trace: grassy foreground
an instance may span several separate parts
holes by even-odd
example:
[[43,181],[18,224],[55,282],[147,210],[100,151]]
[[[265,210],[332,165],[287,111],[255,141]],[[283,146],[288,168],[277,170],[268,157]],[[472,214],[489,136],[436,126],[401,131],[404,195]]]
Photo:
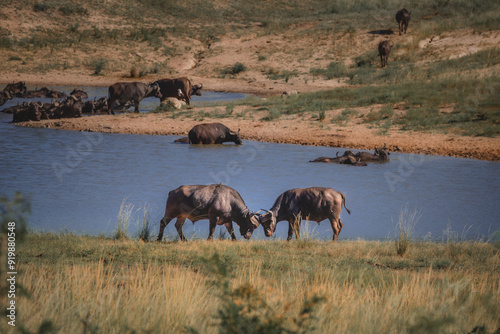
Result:
[[[151,243],[134,240],[119,241],[102,237],[78,236],[71,234],[30,233],[18,248],[19,282],[29,295],[18,298],[18,326],[37,333],[41,325],[58,333],[175,333],[180,332],[219,333],[282,333],[286,332],[350,333],[469,333],[475,328],[483,333],[492,333],[500,327],[500,250],[497,244],[478,242],[438,243],[430,242],[412,242],[403,257],[397,255],[394,242],[361,241],[321,242],[306,238],[290,242],[272,241],[231,242],[219,240],[211,242],[204,241]],[[1,320],[0,331],[15,332]]]

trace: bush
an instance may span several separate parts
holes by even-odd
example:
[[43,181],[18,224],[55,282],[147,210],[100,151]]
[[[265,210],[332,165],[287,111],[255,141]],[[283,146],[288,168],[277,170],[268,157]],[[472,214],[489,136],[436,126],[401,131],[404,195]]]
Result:
[[90,65],[93,69],[93,75],[101,75],[103,70],[105,70],[107,66],[107,60],[106,60],[102,58],[96,58],[98,59],[93,59],[90,63]]
[[247,70],[247,69],[243,63],[238,62],[233,65],[233,66],[222,70],[222,74],[225,76],[228,75],[233,76],[238,74],[242,72]]

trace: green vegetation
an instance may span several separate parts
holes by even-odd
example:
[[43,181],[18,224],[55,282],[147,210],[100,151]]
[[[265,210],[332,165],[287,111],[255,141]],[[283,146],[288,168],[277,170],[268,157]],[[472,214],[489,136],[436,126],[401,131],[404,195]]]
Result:
[[228,76],[233,77],[242,72],[246,71],[247,69],[245,65],[239,62],[237,62],[232,66],[221,70],[222,76],[224,77]]
[[[491,333],[500,327],[500,249],[491,243],[450,241],[442,243],[411,241],[403,257],[397,255],[393,242],[359,241],[321,242],[302,235],[301,240],[283,241],[257,240],[233,242],[224,240],[206,241],[147,243],[135,239],[119,240],[103,237],[79,236],[73,234],[31,233],[18,249],[18,259],[23,271],[18,277],[20,283],[31,295],[30,300],[23,296],[18,301],[18,324],[35,333],[42,323],[50,322],[59,333],[98,332],[180,332],[185,330],[202,333],[234,332],[235,328],[244,328],[273,332],[343,333],[390,332],[407,333],[423,327],[425,332],[466,333],[483,326],[486,333]],[[8,333],[7,327],[0,327],[0,331]]]
[[[500,135],[500,77],[495,75],[484,77],[460,77],[457,71],[456,77],[450,77],[426,81],[409,81],[396,84],[378,85],[369,85],[352,88],[344,87],[312,93],[303,93],[299,95],[289,96],[285,101],[281,98],[272,98],[257,103],[247,100],[240,102],[241,105],[257,105],[261,106],[255,111],[269,110],[269,115],[263,119],[269,121],[277,119],[284,115],[291,115],[305,113],[317,114],[327,110],[342,109],[341,115],[335,117],[332,122],[345,125],[356,117],[356,107],[368,107],[378,104],[385,105],[380,111],[373,111],[365,115],[364,122],[375,122],[383,128],[395,124],[399,126],[404,130],[434,130],[472,136],[487,136],[494,137]],[[403,113],[395,114],[392,107],[397,104],[403,109]],[[452,106],[450,110],[444,113],[440,110],[440,106]]]

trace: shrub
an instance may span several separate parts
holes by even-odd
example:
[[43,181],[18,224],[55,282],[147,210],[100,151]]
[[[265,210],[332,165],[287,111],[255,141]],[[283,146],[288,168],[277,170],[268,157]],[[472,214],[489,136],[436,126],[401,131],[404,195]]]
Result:
[[316,76],[322,76],[330,80],[330,79],[343,77],[347,75],[347,69],[345,65],[341,62],[331,62],[326,69],[312,68],[310,69],[310,73]]
[[99,58],[91,60],[90,65],[93,69],[93,75],[100,75],[103,73],[101,73],[107,66],[107,60],[106,60],[102,58]]
[[224,76],[229,75],[233,76],[238,74],[242,72],[247,70],[247,69],[243,63],[238,62],[233,65],[233,66],[222,70],[222,73]]

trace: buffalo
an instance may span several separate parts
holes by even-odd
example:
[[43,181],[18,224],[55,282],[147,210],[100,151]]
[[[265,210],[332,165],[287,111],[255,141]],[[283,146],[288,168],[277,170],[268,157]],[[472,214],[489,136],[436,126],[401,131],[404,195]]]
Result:
[[294,189],[288,190],[281,194],[276,200],[272,208],[265,213],[259,216],[259,223],[263,226],[266,237],[271,237],[275,230],[277,222],[285,220],[289,222],[288,236],[287,241],[291,240],[294,231],[297,239],[300,238],[300,223],[302,218],[319,223],[325,219],[329,220],[333,230],[333,240],[336,241],[343,226],[340,217],[342,204],[350,215],[350,211],[345,205],[345,195],[330,188],[310,187],[312,188]]
[[5,102],[11,99],[13,99],[12,98],[11,94],[7,91],[3,91],[1,92],[0,93],[0,106],[4,104],[5,104]]
[[42,117],[41,107],[42,108],[41,102],[39,103],[26,102],[16,107],[19,107],[13,111],[13,123],[28,121],[41,121]]
[[176,143],[189,143],[189,137],[182,137],[180,138],[179,138],[173,141]]
[[141,82],[131,82],[129,83],[123,82],[119,83],[116,83],[110,86],[108,90],[109,93],[108,98],[108,114],[114,114],[113,110],[118,108],[118,106],[128,103],[129,101],[133,101],[135,108],[135,112],[139,114],[139,104],[142,99],[153,96],[154,97],[162,98],[159,85],[155,81],[155,83],[146,84]]
[[332,158],[326,157],[320,157],[314,160],[308,161],[311,162],[336,163],[341,164],[345,164],[357,166],[366,166],[368,162],[378,162],[382,163],[391,161],[389,157],[390,153],[386,149],[385,144],[383,148],[375,148],[374,153],[364,152],[359,152],[355,154],[350,150],[345,151],[343,155],[339,156],[337,151],[336,157]]
[[160,223],[160,228],[157,241],[162,241],[164,230],[172,219],[177,218],[175,225],[181,240],[187,241],[182,232],[182,227],[186,219],[190,220],[194,223],[199,220],[208,219],[210,224],[208,240],[212,240],[216,225],[225,225],[233,241],[236,239],[233,229],[232,221],[236,222],[239,226],[241,235],[250,240],[253,231],[259,224],[257,215],[249,211],[242,198],[238,192],[230,187],[220,184],[214,185],[183,185],[176,189],[169,192],[164,216]]
[[391,161],[390,160],[389,156],[390,154],[387,150],[386,152],[386,148],[385,144],[383,148],[375,148],[375,149],[373,154],[368,152],[358,152],[355,156],[358,161],[363,162],[376,162],[383,163]]
[[17,96],[23,98],[55,98],[55,99],[59,98],[63,98],[67,96],[64,92],[60,92],[55,90],[46,88],[47,87],[41,87],[43,88],[32,90],[26,91],[22,94],[18,94]]
[[403,8],[396,13],[396,20],[399,26],[399,33],[400,37],[403,30],[404,28],[404,32],[406,35],[407,28],[410,20],[411,14],[412,13],[408,11],[404,8]]
[[192,85],[190,80],[184,77],[183,78],[171,79],[161,79],[155,82],[160,86],[161,95],[162,93],[161,102],[166,101],[169,97],[173,97],[179,99],[183,99],[189,106],[190,104],[191,96],[194,95],[201,96],[201,90],[204,86],[202,84],[196,85]]
[[311,162],[315,162],[334,163],[351,165],[356,166],[366,166],[367,164],[358,160],[353,152],[349,150],[346,150],[342,156],[338,156],[338,152],[336,153],[336,157],[332,158],[326,157],[320,157],[314,160],[309,161]]
[[38,121],[42,119],[50,119],[71,118],[82,117],[82,112],[86,106],[84,102],[74,96],[70,95],[66,99],[53,101],[52,103],[42,103],[41,101],[33,103],[30,101],[5,109],[4,112],[13,113],[13,122],[34,121]]
[[72,95],[78,98],[85,99],[89,98],[88,97],[88,95],[84,90],[76,88],[68,95]]
[[220,123],[205,123],[194,126],[189,132],[188,136],[190,144],[221,144],[224,142],[233,142],[237,145],[241,145],[242,141],[240,135],[240,129],[238,132],[234,132],[224,125]]
[[25,92],[26,94],[27,88],[25,82],[21,81],[20,81],[16,83],[9,84],[4,88],[3,92],[8,92],[11,97],[21,97]]
[[381,66],[384,67],[386,66],[388,62],[388,58],[390,54],[391,50],[391,49],[394,45],[395,44],[391,44],[389,41],[385,40],[383,41],[381,41],[378,46],[379,55],[381,60]]

